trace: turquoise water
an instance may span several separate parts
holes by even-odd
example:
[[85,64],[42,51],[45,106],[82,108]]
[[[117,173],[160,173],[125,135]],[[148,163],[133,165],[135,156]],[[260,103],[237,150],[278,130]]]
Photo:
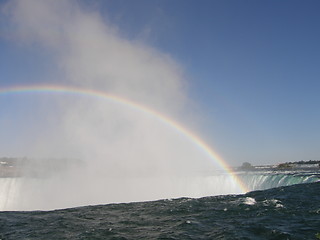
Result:
[[296,184],[307,183],[311,183],[320,181],[320,171],[311,171],[268,171],[264,172],[256,171],[243,173],[239,173],[239,177],[244,183],[248,188],[250,190],[263,190],[283,186],[288,186]]

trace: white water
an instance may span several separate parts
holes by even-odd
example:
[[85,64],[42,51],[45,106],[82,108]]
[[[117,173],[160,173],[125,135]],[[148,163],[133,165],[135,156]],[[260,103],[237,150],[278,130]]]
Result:
[[166,198],[191,197],[199,197],[215,195],[236,194],[242,193],[232,176],[224,174],[219,176],[187,177],[170,177],[165,179],[145,178],[131,178],[130,181],[122,182],[117,191],[109,191],[112,187],[114,181],[118,180],[114,178],[107,178],[101,179],[99,187],[87,185],[85,179],[73,179],[79,183],[75,184],[69,179],[50,177],[52,178],[0,178],[0,211],[17,210],[48,210],[72,207],[89,205],[113,203],[154,200]]
[[[191,197],[200,197],[216,195],[234,194],[238,194],[242,193],[233,176],[221,173],[214,176],[185,176],[160,178],[144,177],[133,177],[125,181],[111,177],[102,177],[89,181],[86,177],[71,179],[70,176],[63,175],[37,178],[28,177],[10,178],[0,178],[0,211],[15,210],[48,210],[80,206],[100,204],[154,200],[166,198]],[[255,173],[239,174],[239,176],[250,190],[260,190],[283,186],[320,181],[319,173],[315,172],[280,172],[276,173],[264,172]],[[118,189],[116,192],[113,187],[114,183],[118,185]]]
[[320,172],[310,172],[288,171],[284,172],[278,171],[280,172],[252,172],[244,174],[239,174],[240,178],[248,188],[250,191],[257,190],[261,190],[268,189],[276,187],[293,185],[295,184],[310,183],[320,181]]

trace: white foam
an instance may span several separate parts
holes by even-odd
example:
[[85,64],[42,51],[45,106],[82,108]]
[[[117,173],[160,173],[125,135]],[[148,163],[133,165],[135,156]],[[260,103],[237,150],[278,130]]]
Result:
[[255,199],[250,197],[246,197],[244,201],[244,204],[249,205],[255,205],[257,203]]

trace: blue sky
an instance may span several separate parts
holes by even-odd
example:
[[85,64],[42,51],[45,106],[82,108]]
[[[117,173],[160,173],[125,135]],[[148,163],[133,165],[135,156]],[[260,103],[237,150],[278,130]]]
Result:
[[[319,108],[320,98],[320,44],[320,2],[315,0],[301,1],[288,0],[278,1],[211,1],[171,0],[151,1],[112,0],[114,1],[85,1],[80,3],[86,8],[96,9],[105,21],[113,25],[124,39],[141,42],[171,56],[183,69],[189,90],[188,95],[198,106],[202,115],[202,122],[199,134],[224,157],[234,163],[247,161],[256,164],[315,159],[320,159],[320,112]],[[2,20],[0,43],[0,86],[19,85],[57,81],[59,74],[47,51],[36,45],[26,46],[7,37],[7,33],[12,31],[10,23]]]

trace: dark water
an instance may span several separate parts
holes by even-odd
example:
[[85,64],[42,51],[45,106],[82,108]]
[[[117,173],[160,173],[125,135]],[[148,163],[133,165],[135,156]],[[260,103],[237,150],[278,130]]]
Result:
[[149,202],[92,206],[52,211],[16,212],[0,212],[0,239],[316,239],[320,238],[320,182],[316,182],[253,192],[243,195],[232,195],[209,197],[198,199],[190,199],[184,198],[172,200],[164,200]]

